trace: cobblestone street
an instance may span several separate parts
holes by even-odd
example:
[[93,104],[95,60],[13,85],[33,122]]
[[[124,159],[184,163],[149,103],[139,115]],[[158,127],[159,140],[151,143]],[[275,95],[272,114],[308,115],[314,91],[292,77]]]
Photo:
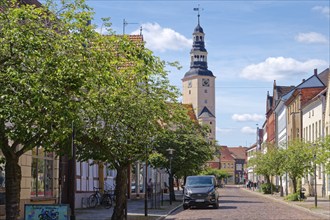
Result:
[[220,189],[220,209],[210,209],[212,208],[205,209],[195,208],[188,210],[179,209],[174,213],[166,218],[168,220],[198,219],[200,220],[223,219],[237,219],[257,220],[272,219],[285,220],[289,219],[296,220],[330,219],[324,215],[318,215],[302,209],[259,195],[255,193],[248,192],[247,190],[241,189],[235,186],[227,186],[224,188]]

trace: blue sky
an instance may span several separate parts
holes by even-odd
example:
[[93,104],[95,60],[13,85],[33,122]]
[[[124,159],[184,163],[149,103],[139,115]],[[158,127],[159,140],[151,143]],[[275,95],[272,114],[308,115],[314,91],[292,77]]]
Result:
[[169,78],[171,83],[181,89],[181,79],[189,69],[190,63],[189,53],[192,45],[192,33],[197,24],[197,12],[192,9],[200,5],[201,11],[201,25],[204,29],[206,46],[208,53],[208,67],[216,77],[216,106],[217,140],[219,144],[230,146],[251,146],[256,141],[256,131],[257,123],[260,127],[264,124],[267,91],[272,92],[273,81],[282,86],[297,85],[304,79],[312,75],[315,68],[320,72],[329,67],[329,49],[330,22],[329,1],[305,0],[283,1],[224,1],[220,0],[206,1],[171,0],[163,1],[125,1],[103,0],[88,0],[87,3],[95,10],[95,19],[91,22],[101,28],[102,22],[101,17],[110,17],[114,31],[118,34],[123,34],[123,22],[124,18],[129,24],[125,27],[125,34],[138,34],[141,26],[143,35],[146,42],[146,47],[153,51],[155,55],[166,61],[178,61],[184,67],[180,70],[170,69]]

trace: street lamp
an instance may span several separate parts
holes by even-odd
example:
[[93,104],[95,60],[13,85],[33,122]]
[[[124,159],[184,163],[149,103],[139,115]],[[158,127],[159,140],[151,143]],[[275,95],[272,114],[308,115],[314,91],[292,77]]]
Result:
[[316,170],[316,153],[314,153],[314,196],[315,196],[314,198],[315,208],[317,208],[317,185]]
[[174,149],[170,148],[169,148],[165,151],[168,151],[169,155],[170,164],[169,171],[169,179],[170,183],[169,184],[170,188],[169,193],[170,205],[172,205],[172,202],[171,189],[173,189],[173,185],[172,172],[172,158]]
[[148,206],[147,189],[148,173],[148,149],[146,145],[145,152],[146,156],[145,165],[145,170],[144,187],[144,196],[145,194],[144,202],[145,216],[148,216]]
[[69,176],[69,185],[68,189],[69,197],[69,203],[71,211],[70,220],[74,220],[76,219],[75,212],[75,202],[76,184],[76,180],[75,182],[76,174],[76,154],[75,135],[74,123],[72,120],[72,137],[71,148],[72,152],[71,153],[71,157],[69,160],[68,172]]

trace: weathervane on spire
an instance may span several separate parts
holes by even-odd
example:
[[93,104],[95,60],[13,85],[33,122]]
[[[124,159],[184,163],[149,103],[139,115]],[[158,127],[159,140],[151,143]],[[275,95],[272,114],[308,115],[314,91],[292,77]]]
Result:
[[198,11],[198,26],[200,23],[200,11],[204,9],[202,7],[201,9],[199,3],[197,8],[193,8],[194,11]]

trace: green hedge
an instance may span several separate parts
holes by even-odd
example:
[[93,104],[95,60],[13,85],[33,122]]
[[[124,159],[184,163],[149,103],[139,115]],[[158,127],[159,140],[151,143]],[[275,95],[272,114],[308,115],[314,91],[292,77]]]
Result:
[[290,194],[284,198],[286,199],[284,200],[293,201],[298,201],[299,192],[291,194]]
[[275,185],[273,184],[267,183],[263,183],[265,184],[261,184],[261,191],[265,194],[272,194],[270,193],[275,192]]

